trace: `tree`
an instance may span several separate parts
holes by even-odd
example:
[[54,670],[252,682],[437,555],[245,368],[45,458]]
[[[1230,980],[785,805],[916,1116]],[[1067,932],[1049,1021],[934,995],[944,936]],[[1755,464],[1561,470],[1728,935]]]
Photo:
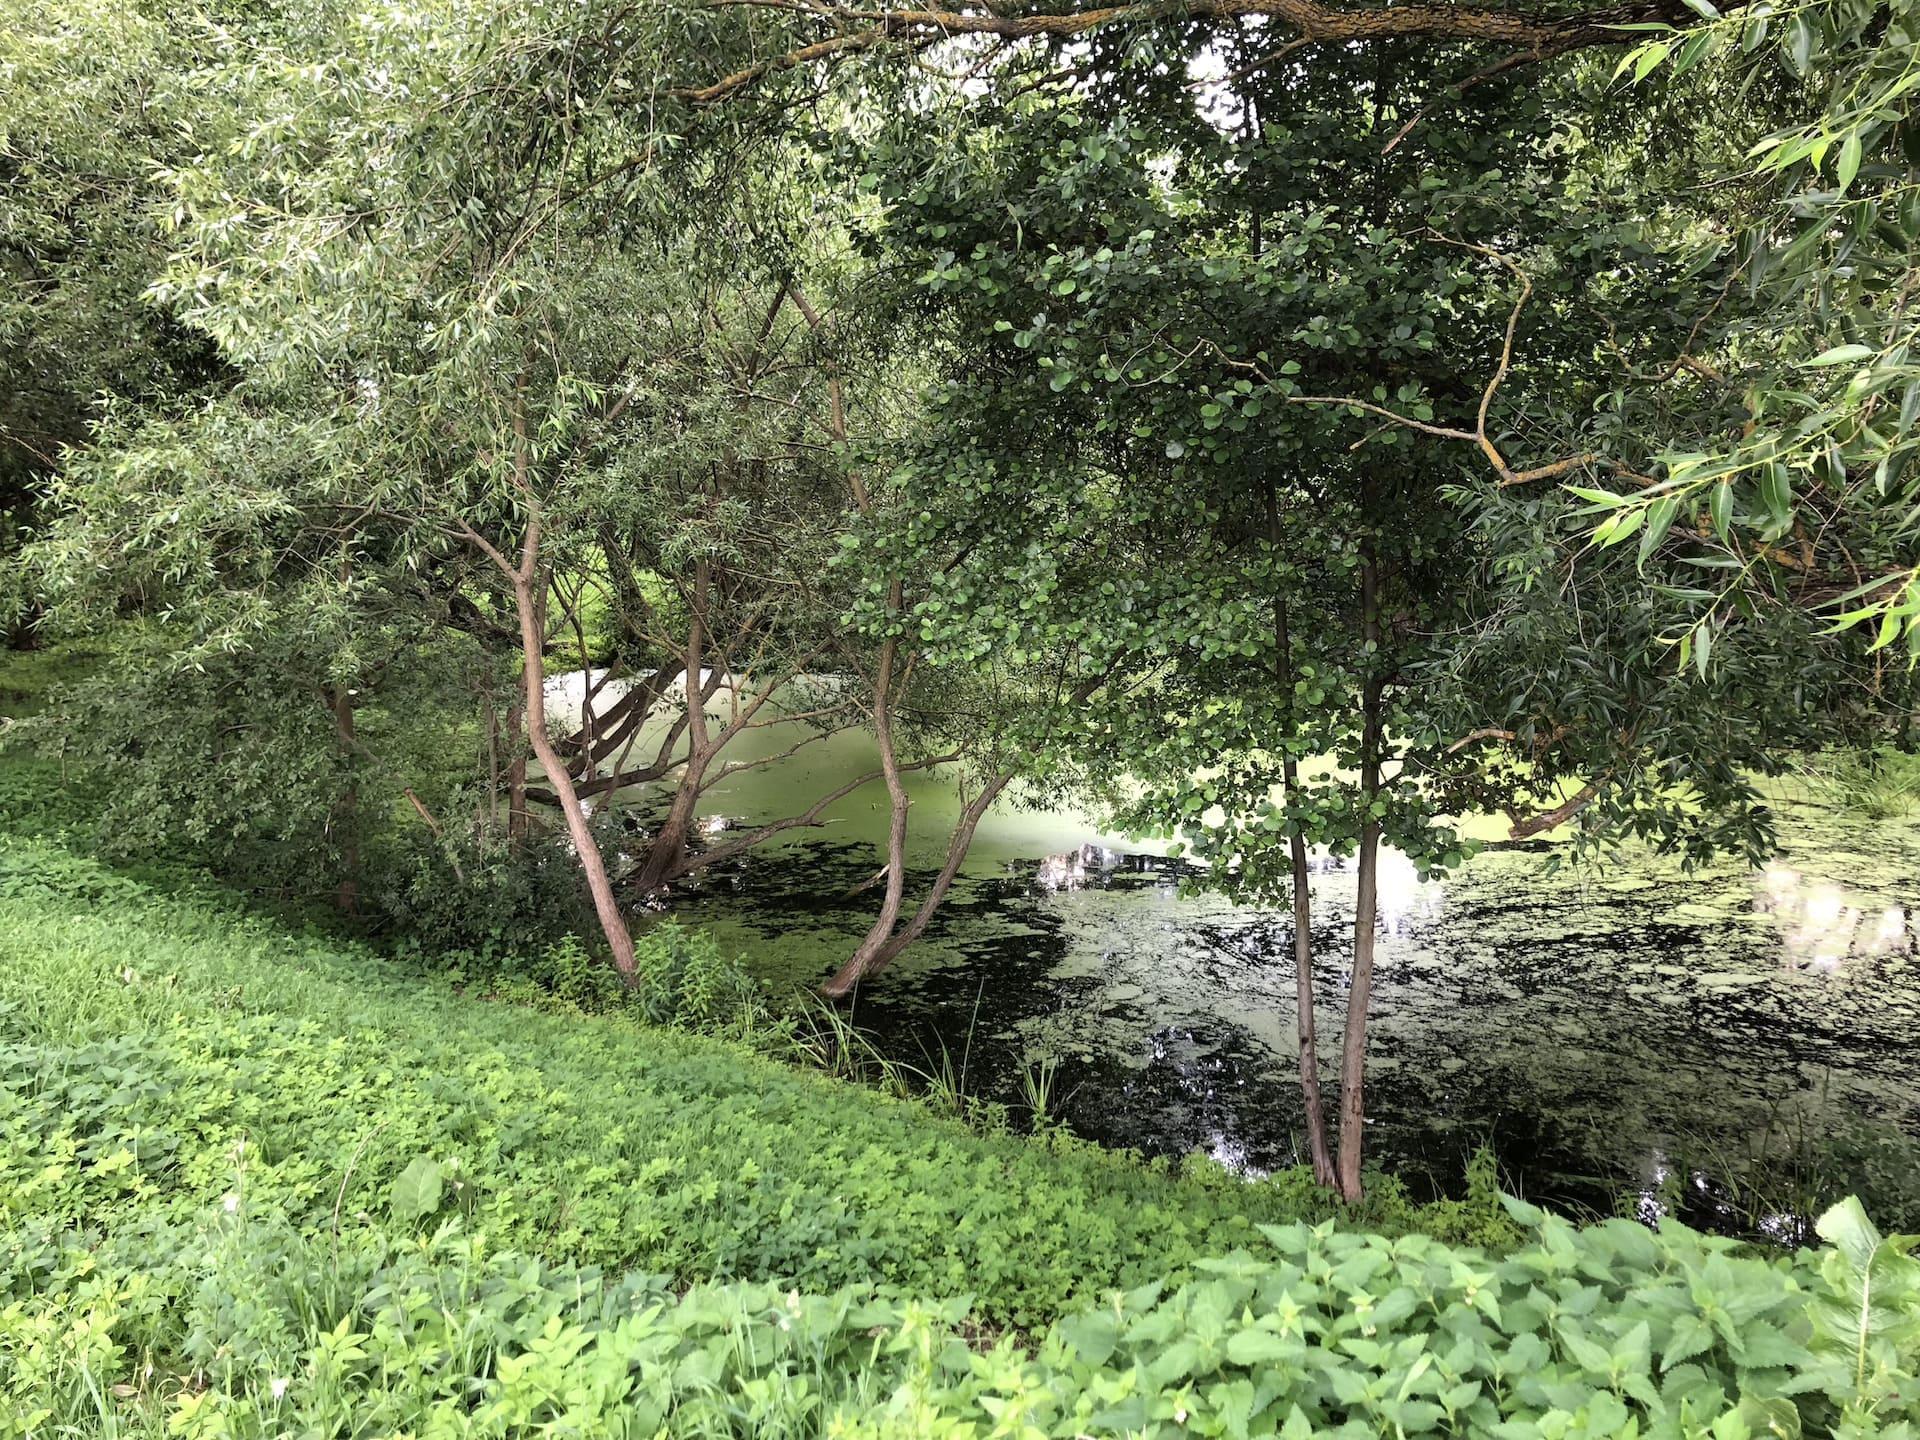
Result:
[[[1729,198],[1711,214],[1687,213],[1696,228],[1691,261],[1706,283],[1684,343],[1661,365],[1622,364],[1612,396],[1586,424],[1562,426],[1562,443],[1589,483],[1569,493],[1584,505],[1601,550],[1635,538],[1640,556],[1682,557],[1696,571],[1662,640],[1703,675],[1746,631],[1794,621],[1783,612],[1809,610],[1837,629],[1869,629],[1873,687],[1894,711],[1912,710],[1912,663],[1920,654],[1920,568],[1916,568],[1920,379],[1911,309],[1920,226],[1920,115],[1915,112],[1915,10],[1899,3],[1740,10],[1686,34],[1658,27],[1618,63],[1612,83],[1637,87],[1698,122],[1679,161],[1685,179],[1703,178]],[[1899,641],[1908,663],[1888,667],[1885,651]]]
[[[66,450],[87,444],[90,425],[110,402],[176,396],[218,384],[223,378],[208,346],[141,299],[161,260],[154,165],[181,152],[199,103],[184,78],[195,56],[193,27],[169,23],[163,9],[119,0],[53,5],[35,0],[12,8],[0,27],[0,364],[9,378],[0,398],[0,556],[14,556],[41,528],[47,488]],[[0,588],[0,623],[11,646],[36,643],[37,606],[12,565]]]
[[[1575,470],[1559,457],[1506,459],[1614,373],[1616,359],[1594,343],[1623,288],[1646,347],[1684,352],[1691,242],[1561,139],[1573,117],[1606,105],[1589,90],[1486,83],[1463,95],[1405,46],[1247,68],[1229,51],[1225,94],[1189,82],[1189,55],[1114,42],[1069,78],[1018,79],[968,105],[964,121],[905,118],[872,167],[887,243],[920,258],[920,287],[972,337],[944,392],[917,477],[930,526],[966,559],[939,574],[936,611],[978,644],[1065,643],[1051,616],[1067,609],[1076,640],[1119,669],[1099,715],[1070,740],[1083,771],[1136,826],[1178,831],[1210,882],[1249,896],[1290,895],[1295,908],[1302,1077],[1314,1169],[1351,1199],[1362,1190],[1365,1061],[1379,846],[1390,843],[1430,873],[1468,855],[1448,816],[1504,808],[1522,836],[1583,816],[1592,837],[1640,833],[1697,857],[1729,846],[1760,853],[1770,836],[1747,771],[1776,766],[1858,693],[1805,626],[1770,626],[1718,683],[1679,672],[1654,638],[1684,599],[1611,569],[1583,569],[1576,588],[1556,582],[1570,538],[1563,506],[1530,511],[1518,496]],[[1312,846],[1352,855],[1358,883],[1335,1151],[1320,1113],[1306,870]],[[930,154],[921,137],[933,128],[963,138]]]

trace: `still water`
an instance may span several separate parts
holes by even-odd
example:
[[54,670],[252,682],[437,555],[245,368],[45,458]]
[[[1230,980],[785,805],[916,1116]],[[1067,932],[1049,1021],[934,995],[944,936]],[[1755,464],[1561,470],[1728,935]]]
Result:
[[[1457,1189],[1468,1153],[1491,1144],[1511,1189],[1568,1206],[1676,1206],[1692,1221],[1795,1238],[1801,1217],[1789,1202],[1810,1167],[1827,1189],[1866,1165],[1889,1192],[1913,1182],[1910,1140],[1920,1136],[1920,820],[1866,820],[1806,783],[1782,789],[1775,808],[1785,850],[1762,872],[1731,864],[1691,874],[1644,852],[1598,867],[1547,872],[1551,842],[1490,848],[1442,881],[1422,882],[1398,856],[1384,860],[1368,1106],[1370,1155],[1425,1194]],[[930,934],[858,995],[854,1014],[885,1054],[924,1068],[948,1054],[973,1095],[1019,1103],[1023,1074],[1053,1061],[1057,1114],[1083,1136],[1160,1155],[1199,1152],[1255,1172],[1295,1162],[1301,1122],[1293,1056],[1294,990],[1290,913],[1180,893],[1180,866],[1042,797],[1024,796],[990,811],[962,876]],[[877,896],[858,889],[881,861],[884,793],[876,783],[830,812],[822,826],[714,873],[675,913],[710,930],[776,990],[816,984],[867,927]],[[713,831],[790,814],[876,762],[866,737],[845,733],[715,787],[704,810]],[[1347,985],[1355,880],[1342,861],[1326,860],[1314,874],[1316,975],[1324,1058],[1330,1072]],[[950,780],[914,779],[915,860],[924,886],[943,851],[956,800]],[[775,754],[797,738],[772,729],[748,736],[755,754]],[[628,795],[623,804],[644,827],[650,796]]]

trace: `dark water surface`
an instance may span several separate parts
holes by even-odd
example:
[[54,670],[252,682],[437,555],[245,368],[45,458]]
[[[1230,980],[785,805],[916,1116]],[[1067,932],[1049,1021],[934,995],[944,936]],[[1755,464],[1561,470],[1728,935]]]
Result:
[[[1557,1203],[1607,1210],[1638,1195],[1707,1225],[1796,1237],[1804,1188],[1920,1186],[1906,1143],[1920,1134],[1920,821],[1862,819],[1803,785],[1778,797],[1783,855],[1760,873],[1732,864],[1692,874],[1644,852],[1595,868],[1549,870],[1549,843],[1489,849],[1440,882],[1421,882],[1398,856],[1384,857],[1367,1111],[1370,1156],[1426,1194],[1458,1190],[1467,1155],[1490,1143],[1512,1188]],[[1022,1106],[1022,1075],[1053,1062],[1056,1112],[1080,1135],[1157,1154],[1206,1153],[1233,1167],[1263,1171],[1295,1162],[1300,1131],[1290,914],[1180,893],[1176,863],[1129,849],[1077,816],[1027,807],[995,812],[931,934],[857,996],[854,1016],[886,1055],[928,1069],[946,1052],[971,1094]],[[870,923],[877,895],[854,892],[880,862],[878,786],[855,796],[806,840],[749,857],[679,907],[778,989],[816,984]],[[805,809],[795,802],[872,759],[851,735],[820,745],[714,792],[715,826]],[[1354,880],[1337,860],[1315,874],[1315,951],[1323,1061],[1330,1080],[1346,995]],[[952,791],[923,780],[913,809],[924,885],[944,843]]]

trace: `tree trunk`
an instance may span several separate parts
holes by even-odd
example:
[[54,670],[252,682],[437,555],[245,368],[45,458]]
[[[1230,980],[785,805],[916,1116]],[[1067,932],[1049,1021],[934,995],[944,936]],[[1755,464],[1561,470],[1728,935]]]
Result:
[[336,909],[344,916],[357,913],[360,860],[357,830],[359,820],[357,784],[354,778],[356,755],[353,700],[350,692],[345,685],[335,685],[331,695],[331,707],[338,741],[348,769],[343,789],[335,804],[332,819],[338,838],[341,860],[341,871],[335,894]]
[[1342,1052],[1338,1167],[1338,1191],[1349,1203],[1361,1200],[1365,1113],[1364,1092],[1368,1024],[1371,997],[1377,905],[1377,863],[1381,826],[1372,808],[1380,790],[1380,753],[1382,734],[1382,700],[1378,576],[1373,544],[1363,542],[1361,575],[1363,635],[1367,641],[1362,686],[1361,787],[1362,818],[1359,835],[1353,965]]
[[[1336,1175],[1329,1144],[1324,1103],[1319,1075],[1313,963],[1312,906],[1307,848],[1304,836],[1296,833],[1289,840],[1292,886],[1293,948],[1296,971],[1296,991],[1298,1058],[1309,1153],[1316,1182],[1326,1188],[1336,1187]],[[1297,763],[1289,757],[1283,764],[1286,792],[1291,798],[1297,785]]]
[[[1319,1076],[1313,964],[1312,905],[1307,848],[1304,836],[1294,830],[1289,839],[1292,888],[1293,948],[1296,971],[1296,1023],[1299,1071],[1309,1155],[1316,1183],[1328,1189],[1336,1188],[1336,1173],[1329,1146],[1325,1110]],[[1272,614],[1276,649],[1275,680],[1288,716],[1288,748],[1283,755],[1282,770],[1286,797],[1290,803],[1298,794],[1298,765],[1291,749],[1294,714],[1294,683],[1287,604],[1276,583]],[[1278,503],[1271,482],[1266,491],[1269,538],[1277,554],[1282,539]]]
[[650,847],[636,884],[644,894],[655,894],[668,884],[686,853],[708,763],[712,758],[705,707],[707,692],[702,680],[705,663],[706,628],[704,611],[710,576],[709,563],[703,559],[696,564],[695,589],[683,660],[686,731],[688,739],[687,760],[665,818]]
[[501,772],[500,761],[500,723],[498,711],[491,698],[483,697],[484,717],[487,737],[488,790],[481,818],[484,822],[486,835],[490,839],[497,831],[499,820],[499,807]]
[[509,755],[508,776],[508,833],[510,841],[516,845],[525,841],[529,831],[526,749],[523,744],[524,695],[516,693],[507,713],[505,739]]
[[965,859],[981,818],[1012,778],[1008,772],[991,776],[978,796],[965,807],[953,831],[945,861],[926,897],[907,924],[871,948],[865,943],[822,987],[822,993],[831,998],[842,998],[851,992],[862,980],[880,971],[923,934],[946,897]]
[[[903,902],[910,801],[896,753],[891,730],[893,673],[898,647],[896,639],[890,637],[882,643],[875,684],[872,717],[889,804],[889,823],[885,869],[885,890],[880,911],[854,953],[829,985],[829,994],[840,975],[851,974],[855,980],[884,963],[883,955],[897,925]],[[897,608],[901,586],[895,581],[893,602]]]
[[524,669],[525,705],[529,741],[541,764],[564,817],[616,970],[629,985],[637,977],[637,964],[632,939],[616,900],[612,885],[566,765],[549,736],[545,722],[544,691],[543,625],[533,576],[521,572],[512,578],[519,619]]

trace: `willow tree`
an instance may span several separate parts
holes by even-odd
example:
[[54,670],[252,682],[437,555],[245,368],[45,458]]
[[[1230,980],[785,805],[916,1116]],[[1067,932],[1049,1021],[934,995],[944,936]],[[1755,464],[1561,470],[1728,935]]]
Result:
[[[1608,77],[1641,114],[1681,117],[1684,146],[1656,149],[1637,177],[1644,194],[1663,197],[1673,224],[1691,228],[1691,266],[1701,275],[1684,340],[1656,357],[1630,338],[1612,385],[1585,414],[1561,412],[1554,433],[1565,457],[1561,506],[1579,506],[1597,550],[1624,549],[1658,565],[1680,605],[1657,637],[1676,665],[1707,674],[1773,627],[1796,624],[1861,633],[1869,656],[1860,679],[1887,712],[1911,714],[1920,632],[1920,362],[1913,305],[1920,282],[1920,78],[1913,66],[1920,16],[1908,3],[1824,3],[1790,8],[1701,6],[1709,25],[1651,26]],[[1706,185],[1724,199],[1700,208],[1690,187]]]
[[0,602],[0,624],[10,645],[35,644],[38,601],[20,584],[28,572],[12,560],[46,518],[46,492],[67,453],[84,449],[108,405],[207,392],[225,380],[208,344],[141,299],[165,253],[156,221],[163,192],[154,167],[191,151],[193,125],[210,107],[187,78],[205,52],[200,27],[139,0],[27,1],[0,16],[0,369],[9,378],[0,392]]
[[[398,601],[417,589],[445,614],[490,610],[507,619],[517,640],[527,733],[560,806],[617,966],[633,971],[632,944],[582,805],[545,724],[544,659],[552,579],[587,539],[568,524],[582,466],[614,437],[623,391],[638,363],[605,300],[609,288],[642,305],[654,278],[646,244],[672,232],[657,178],[640,166],[609,176],[609,164],[664,138],[623,99],[595,109],[547,89],[541,76],[565,39],[533,12],[506,19],[484,7],[445,6],[363,23],[349,11],[310,11],[304,27],[264,41],[227,36],[196,77],[221,102],[196,137],[204,149],[166,174],[174,253],[150,289],[156,303],[213,344],[239,380],[214,403],[147,414],[144,443],[100,460],[100,474],[147,522],[121,530],[122,548],[159,554],[189,544],[170,530],[199,529],[217,563],[171,567],[174,589],[197,589],[202,628],[236,649],[256,642],[284,599],[320,575],[382,587]],[[71,511],[80,532],[110,509],[76,493]],[[455,103],[469,86],[516,99],[493,105]],[[85,554],[84,535],[54,537],[49,554]],[[239,516],[254,519],[252,546],[230,545]],[[657,26],[634,41],[663,48],[672,38]],[[247,586],[228,584],[249,563]]]
[[[447,6],[368,26],[347,10],[270,44],[217,51],[195,82],[222,100],[199,156],[166,172],[171,253],[150,294],[177,322],[209,340],[237,383],[209,404],[138,407],[63,492],[64,522],[39,553],[50,590],[71,595],[84,585],[173,615],[158,643],[179,666],[211,650],[264,657],[306,612],[383,625],[389,637],[424,629],[470,637],[520,679],[504,747],[510,773],[519,715],[545,780],[512,795],[547,800],[560,811],[618,969],[634,970],[620,887],[652,896],[758,844],[812,823],[850,789],[950,757],[902,755],[890,722],[903,706],[892,650],[841,622],[862,579],[829,561],[869,500],[859,478],[892,424],[887,335],[860,316],[858,277],[790,125],[691,121],[683,108],[636,105],[633,78],[724,55],[676,15],[611,17],[621,45],[588,52],[587,18],[573,11],[500,16],[489,6]],[[698,845],[696,820],[711,786],[762,760],[732,760],[731,744],[767,723],[808,727],[801,743],[867,720],[887,731],[886,764],[785,817]],[[634,682],[627,698],[568,744],[547,723],[545,664],[590,601],[612,617],[614,654]],[[628,876],[615,875],[595,840],[587,796],[649,779],[667,786],[666,813]],[[332,664],[330,723],[346,751],[365,676]],[[662,704],[679,710],[654,752],[629,766],[631,743]],[[317,604],[330,594],[361,596],[358,610]]]

